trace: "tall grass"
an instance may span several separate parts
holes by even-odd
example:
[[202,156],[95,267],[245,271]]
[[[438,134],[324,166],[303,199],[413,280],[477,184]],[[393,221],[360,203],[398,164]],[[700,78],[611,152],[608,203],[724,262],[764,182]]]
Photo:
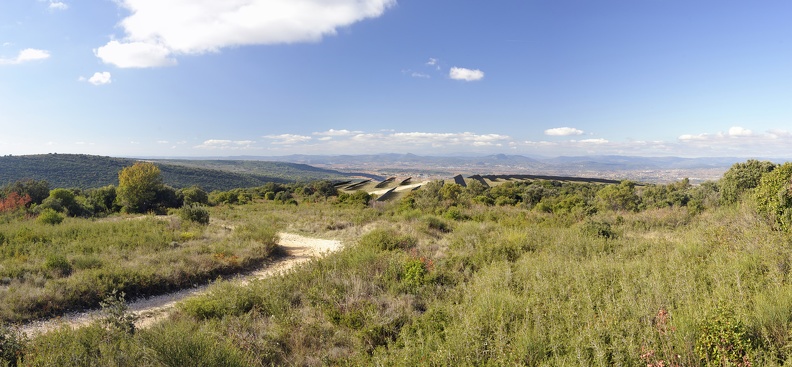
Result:
[[34,220],[21,220],[0,224],[0,320],[21,321],[58,314],[69,310],[97,307],[100,300],[111,290],[124,291],[130,298],[161,293],[214,279],[218,276],[232,273],[258,266],[271,256],[276,240],[276,230],[272,225],[249,216],[240,218],[240,231],[230,231],[214,225],[204,226],[182,221],[175,217],[116,217],[99,221],[69,218],[59,225],[42,224]]
[[[208,294],[182,302],[175,317],[156,327],[111,343],[98,328],[56,332],[31,342],[25,362],[61,358],[86,358],[101,362],[118,360],[122,352],[144,365],[316,365],[470,366],[474,365],[575,366],[650,366],[747,365],[780,366],[792,363],[792,285],[792,239],[757,218],[749,207],[727,207],[692,213],[683,209],[658,209],[635,213],[601,213],[582,218],[576,215],[546,213],[518,208],[474,206],[456,209],[454,215],[417,213],[388,206],[357,211],[314,203],[287,207],[259,204],[221,209],[211,217],[236,234],[227,237],[242,242],[260,235],[244,226],[252,218],[300,232],[346,239],[345,249],[283,275],[241,286],[219,281]],[[224,245],[223,236],[205,232],[192,248],[214,254]],[[94,257],[71,263],[73,272],[91,270]],[[53,259],[51,269],[60,269],[60,261]]]

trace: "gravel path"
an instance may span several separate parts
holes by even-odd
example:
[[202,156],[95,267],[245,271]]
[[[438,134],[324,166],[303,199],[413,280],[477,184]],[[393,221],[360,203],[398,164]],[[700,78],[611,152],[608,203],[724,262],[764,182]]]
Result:
[[[242,284],[246,284],[255,279],[260,279],[283,273],[297,265],[316,257],[339,250],[342,246],[341,241],[312,238],[290,233],[279,233],[279,244],[289,255],[258,270],[238,277],[233,280]],[[137,328],[145,328],[152,325],[168,316],[178,302],[188,297],[205,293],[209,285],[205,285],[158,296],[136,300],[128,304],[129,310],[136,314],[139,318],[136,324]],[[48,332],[65,325],[75,328],[84,326],[101,317],[101,310],[92,310],[83,312],[67,314],[63,316],[51,319],[32,322],[22,326],[21,330],[29,336]]]

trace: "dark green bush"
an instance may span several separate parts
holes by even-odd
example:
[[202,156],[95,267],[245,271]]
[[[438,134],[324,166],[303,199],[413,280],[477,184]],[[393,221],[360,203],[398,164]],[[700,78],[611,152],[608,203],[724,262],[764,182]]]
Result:
[[57,277],[64,277],[70,275],[73,269],[72,266],[64,256],[59,254],[48,255],[44,264],[44,269],[52,274]]
[[208,210],[203,205],[199,204],[192,204],[182,207],[179,211],[179,216],[184,220],[193,222],[204,225],[208,225],[210,221],[210,215]]
[[23,355],[27,341],[26,336],[17,329],[11,327],[0,322],[0,365],[17,366]]

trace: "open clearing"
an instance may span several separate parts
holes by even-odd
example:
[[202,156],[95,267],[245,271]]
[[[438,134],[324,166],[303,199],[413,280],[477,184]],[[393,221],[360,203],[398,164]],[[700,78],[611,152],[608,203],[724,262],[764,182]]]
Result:
[[[292,233],[279,233],[279,245],[288,255],[271,262],[261,269],[238,276],[233,281],[246,284],[253,280],[260,279],[283,273],[297,265],[319,256],[339,250],[342,246],[341,241],[313,238],[307,237]],[[136,327],[145,329],[168,316],[177,303],[188,297],[205,293],[210,285],[206,284],[200,286],[158,296],[136,300],[128,304],[129,311],[138,316]],[[100,309],[67,314],[60,317],[32,322],[22,326],[21,330],[29,336],[40,334],[65,326],[76,328],[87,325],[103,316]]]

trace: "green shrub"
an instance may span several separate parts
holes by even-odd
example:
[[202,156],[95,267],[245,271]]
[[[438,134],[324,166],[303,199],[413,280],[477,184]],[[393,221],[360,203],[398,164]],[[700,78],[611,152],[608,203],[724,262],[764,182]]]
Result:
[[208,210],[203,205],[199,204],[192,204],[182,207],[179,211],[179,216],[184,220],[193,222],[204,225],[208,225],[210,221],[210,215]]
[[128,311],[128,307],[124,298],[126,293],[114,290],[110,293],[100,303],[103,315],[101,322],[104,326],[110,330],[120,332],[126,334],[134,334],[135,330],[135,326],[138,316]]
[[789,183],[792,179],[792,161],[784,164],[772,171],[764,174],[754,192],[754,197],[757,207],[758,212],[765,216],[782,230],[787,230],[792,229],[792,188]]
[[416,245],[416,240],[411,237],[398,235],[395,231],[386,229],[375,229],[360,238],[359,242],[362,246],[387,251],[399,249],[408,249]]
[[72,271],[72,266],[64,256],[59,254],[48,255],[43,266],[45,270],[51,273],[57,277],[64,277],[70,275]]
[[429,272],[424,262],[419,259],[411,259],[404,264],[403,269],[402,283],[409,291],[414,292],[427,283]]
[[0,365],[17,366],[23,355],[27,341],[26,336],[17,329],[10,327],[6,324],[0,323]]
[[451,227],[444,221],[434,216],[426,216],[423,221],[427,224],[428,229],[438,231],[444,233],[448,233],[452,231]]
[[64,220],[65,216],[59,213],[51,208],[45,208],[37,218],[38,222],[45,224],[54,225],[60,224]]
[[599,221],[591,220],[587,220],[582,227],[583,232],[591,236],[600,237],[608,239],[614,239],[618,237],[617,233],[612,227],[610,223]]
[[702,362],[707,366],[751,366],[750,357],[751,346],[745,325],[731,310],[725,307],[719,307],[706,318],[701,325],[695,348],[696,353]]

